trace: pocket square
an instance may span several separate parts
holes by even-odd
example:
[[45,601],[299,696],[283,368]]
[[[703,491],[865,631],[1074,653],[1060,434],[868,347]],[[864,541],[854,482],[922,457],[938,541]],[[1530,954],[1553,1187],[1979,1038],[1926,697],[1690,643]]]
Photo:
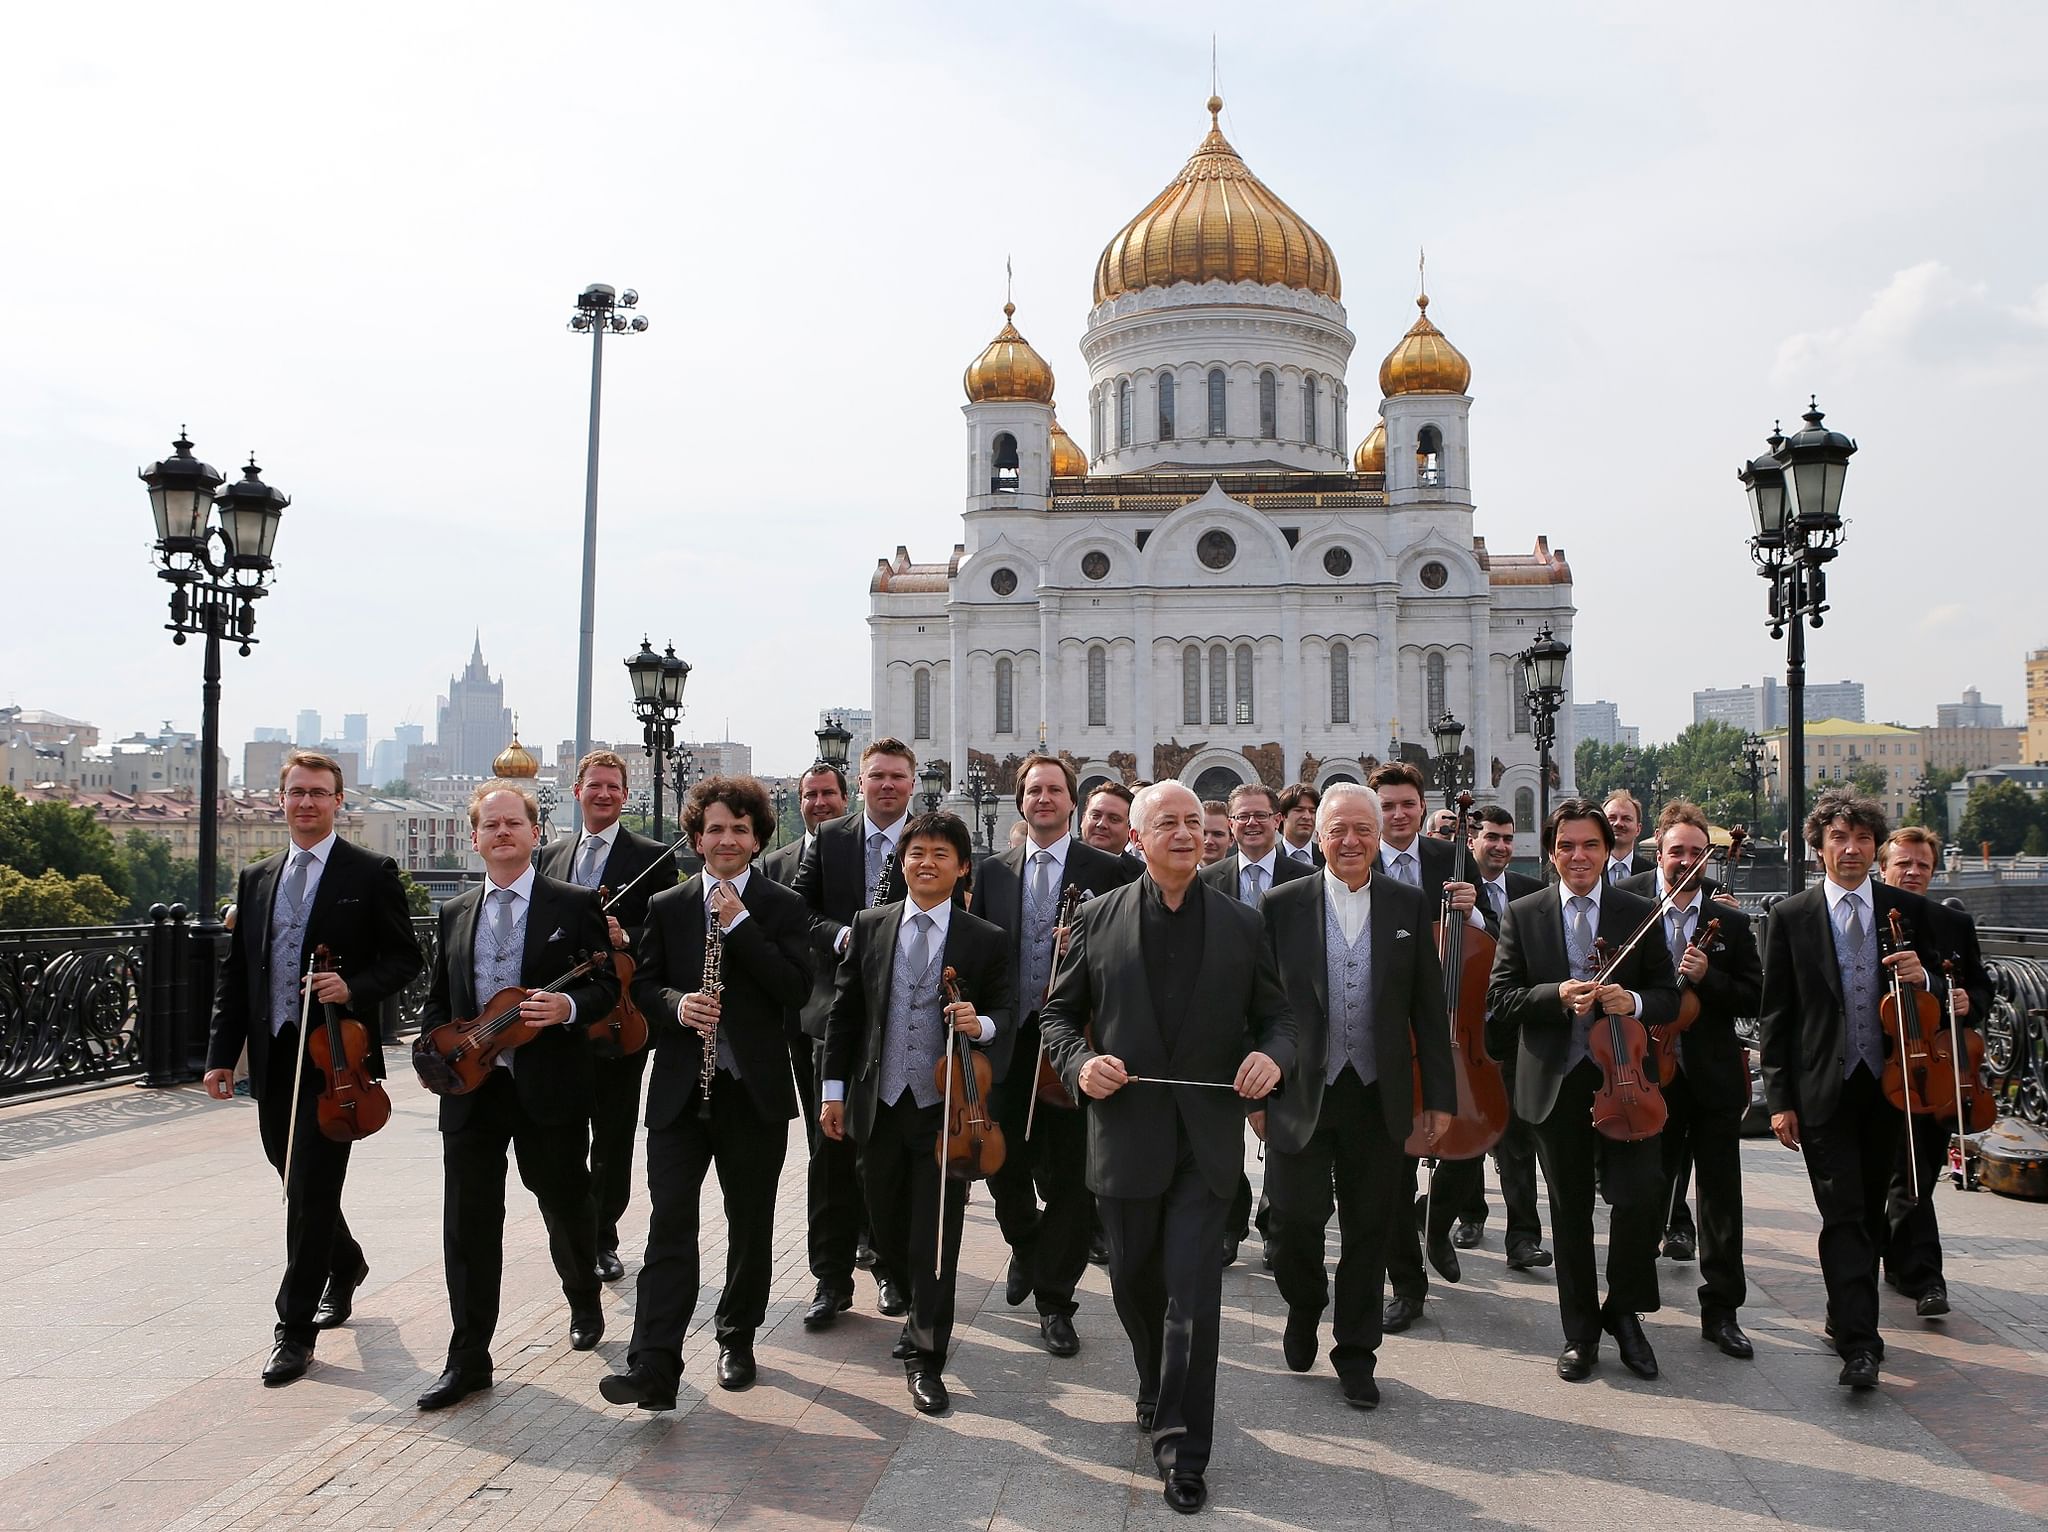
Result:
[[557,928],[550,936],[547,941],[551,942],[565,940],[567,936],[566,928]]
[[1404,928],[1398,930],[1395,934],[1395,940],[1409,939],[1411,935],[1409,930]]

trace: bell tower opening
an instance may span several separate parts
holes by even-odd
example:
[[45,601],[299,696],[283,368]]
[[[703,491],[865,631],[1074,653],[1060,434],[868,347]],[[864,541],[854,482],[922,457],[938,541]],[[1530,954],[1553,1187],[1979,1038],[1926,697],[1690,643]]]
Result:
[[1016,439],[1010,432],[1000,432],[993,440],[991,454],[991,491],[998,493],[1016,493],[1019,481],[1019,455]]

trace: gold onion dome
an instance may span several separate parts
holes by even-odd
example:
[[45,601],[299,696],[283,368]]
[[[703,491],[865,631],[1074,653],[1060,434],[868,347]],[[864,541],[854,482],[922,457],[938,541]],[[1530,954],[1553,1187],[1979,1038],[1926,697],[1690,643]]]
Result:
[[1209,132],[1177,177],[1112,239],[1099,258],[1094,284],[1095,304],[1121,293],[1185,282],[1246,281],[1304,289],[1335,300],[1341,298],[1341,279],[1328,243],[1253,174],[1216,125],[1223,101],[1214,95],[1206,102],[1213,121]]
[[1418,394],[1465,394],[1471,378],[1470,363],[1427,317],[1428,297],[1426,293],[1417,296],[1418,318],[1380,366],[1379,383],[1383,397]]
[[1051,430],[1051,475],[1058,477],[1085,476],[1088,471],[1087,458],[1078,445],[1059,423],[1055,417]]
[[539,775],[539,763],[536,757],[519,742],[515,731],[514,737],[508,746],[493,759],[492,768],[494,777],[501,779],[533,779]]
[[998,335],[965,371],[963,382],[967,398],[972,402],[1024,400],[1050,404],[1055,380],[1050,366],[1011,323],[1016,307],[1007,301],[1004,306],[1005,323]]
[[1354,455],[1354,470],[1360,474],[1384,474],[1386,461],[1386,431],[1384,419],[1375,422],[1371,431],[1359,444]]

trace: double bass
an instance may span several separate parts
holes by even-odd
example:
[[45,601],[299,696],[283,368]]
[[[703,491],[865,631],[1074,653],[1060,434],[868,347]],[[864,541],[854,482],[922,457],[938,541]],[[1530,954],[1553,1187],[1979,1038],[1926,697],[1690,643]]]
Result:
[[[322,1025],[309,1031],[305,1043],[311,1063],[323,1073],[325,1081],[316,1099],[316,1119],[321,1135],[335,1142],[355,1142],[370,1136],[387,1124],[393,1111],[387,1092],[369,1070],[368,1060],[373,1041],[364,1022],[342,1014],[341,1005],[322,1002]],[[338,971],[338,960],[324,943],[316,947],[312,971]]]
[[[1468,1160],[1485,1153],[1499,1141],[1508,1126],[1510,1105],[1500,1065],[1486,1052],[1483,1039],[1487,989],[1497,942],[1485,929],[1472,927],[1446,894],[1440,907],[1434,936],[1444,981],[1445,1015],[1455,1087],[1455,1105],[1450,1124],[1433,1140],[1424,1132],[1422,1081],[1419,1059],[1413,1063],[1414,1118],[1403,1152],[1417,1158]],[[1459,821],[1449,882],[1469,882],[1467,830],[1473,794],[1461,790],[1457,800]]]

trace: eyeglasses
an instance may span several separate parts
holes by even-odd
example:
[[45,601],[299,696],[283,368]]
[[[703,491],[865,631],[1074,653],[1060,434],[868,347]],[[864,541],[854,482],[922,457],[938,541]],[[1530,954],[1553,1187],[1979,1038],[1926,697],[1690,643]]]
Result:
[[284,791],[282,795],[287,801],[311,801],[318,802],[337,797],[337,793],[330,789],[293,787]]
[[1240,825],[1256,824],[1281,817],[1275,814],[1259,812],[1247,812],[1230,815],[1231,822]]

